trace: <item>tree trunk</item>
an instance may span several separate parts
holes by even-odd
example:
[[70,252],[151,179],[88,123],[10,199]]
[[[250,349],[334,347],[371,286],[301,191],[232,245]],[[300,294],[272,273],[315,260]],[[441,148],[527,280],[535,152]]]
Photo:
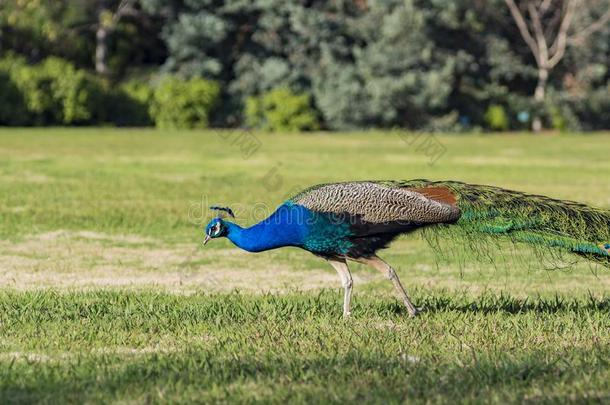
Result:
[[107,76],[109,71],[108,64],[108,49],[109,29],[101,23],[98,26],[96,33],[96,39],[95,62],[95,69],[97,73],[103,76]]
[[[548,69],[544,68],[539,68],[538,73],[538,82],[535,91],[534,96],[537,106],[540,106],[544,103],[546,91],[546,86],[548,78]],[[542,120],[537,111],[532,122],[532,130],[535,132],[540,132],[542,129]]]

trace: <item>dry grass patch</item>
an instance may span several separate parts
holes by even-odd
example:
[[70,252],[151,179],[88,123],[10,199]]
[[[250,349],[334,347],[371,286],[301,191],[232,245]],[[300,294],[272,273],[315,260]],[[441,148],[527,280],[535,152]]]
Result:
[[[195,291],[217,292],[239,290],[258,293],[327,288],[340,289],[339,277],[325,261],[295,249],[283,249],[255,255],[222,244],[204,248],[198,243],[168,243],[162,240],[134,235],[118,235],[89,231],[62,231],[34,234],[17,241],[0,241],[0,287],[27,290],[46,288],[63,289],[123,288],[136,289],[154,288],[179,293],[189,293]],[[434,254],[423,241],[411,238],[399,240],[393,248],[382,254],[394,265],[408,290],[423,289],[427,291],[443,290],[480,295],[486,292],[505,292],[520,297],[542,294],[583,295],[592,294],[603,295],[610,290],[610,272],[599,268],[592,271],[585,262],[564,270],[543,270],[537,262],[529,269],[522,261],[500,260],[496,267],[482,263],[461,265],[454,261],[436,261]],[[393,286],[382,275],[363,265],[351,264],[356,295],[368,292],[394,294]]]
[[[19,242],[0,241],[0,286],[23,290],[45,288],[74,289],[108,287],[132,287],[136,288],[157,287],[178,292],[187,292],[195,290],[216,292],[236,289],[255,292],[270,292],[297,289],[304,290],[339,286],[338,278],[331,268],[323,269],[325,262],[320,261],[320,269],[297,271],[286,265],[270,262],[268,257],[258,257],[262,260],[249,260],[246,253],[233,249],[203,249],[196,244],[167,245],[158,240],[131,235],[112,235],[88,231],[76,232],[56,231],[27,237]],[[354,276],[358,283],[368,282],[369,276]]]

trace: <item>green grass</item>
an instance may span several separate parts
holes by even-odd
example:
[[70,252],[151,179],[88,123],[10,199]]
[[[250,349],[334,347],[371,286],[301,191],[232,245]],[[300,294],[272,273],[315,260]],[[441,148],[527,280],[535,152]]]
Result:
[[236,132],[160,132],[144,130],[83,129],[0,130],[0,403],[63,402],[324,402],[597,402],[610,400],[610,271],[580,262],[550,271],[526,250],[501,245],[493,255],[497,263],[461,263],[453,257],[439,257],[418,238],[402,238],[381,255],[394,264],[417,304],[427,309],[418,319],[408,319],[387,280],[360,265],[353,265],[355,281],[353,319],[342,321],[338,278],[324,261],[296,249],[285,249],[253,255],[237,251],[226,241],[214,241],[202,249],[202,225],[211,217],[204,206],[215,203],[233,206],[242,225],[263,217],[291,193],[314,183],[355,179],[450,179],[497,185],[610,208],[608,134],[560,136],[497,135],[436,137],[447,150],[436,162],[397,133],[286,135],[255,134],[261,147],[250,156],[243,157]]
[[394,301],[372,296],[357,299],[353,319],[342,321],[336,293],[245,296],[239,294],[178,296],[165,294],[96,291],[88,293],[5,293],[0,296],[0,315],[4,336],[1,348],[7,353],[0,360],[0,393],[5,400],[23,402],[103,401],[131,399],[142,403],[150,400],[177,401],[261,400],[277,403],[288,401],[328,402],[351,401],[445,401],[449,398],[475,400],[557,399],[588,400],[609,400],[610,377],[610,344],[608,311],[610,300],[517,300],[504,296],[484,296],[473,299],[444,294],[417,296],[429,311],[415,320],[406,319],[404,310]]

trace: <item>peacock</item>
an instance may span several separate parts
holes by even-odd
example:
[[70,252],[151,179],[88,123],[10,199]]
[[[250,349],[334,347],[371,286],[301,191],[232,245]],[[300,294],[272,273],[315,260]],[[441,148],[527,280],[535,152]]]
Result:
[[455,181],[432,181],[420,179],[405,181],[361,181],[321,184],[310,187],[295,195],[282,204],[266,219],[246,229],[225,219],[235,215],[229,207],[210,207],[220,213],[206,225],[204,245],[211,239],[225,237],[238,247],[250,252],[258,252],[288,246],[301,248],[327,260],[338,273],[343,287],[343,317],[349,317],[353,283],[347,260],[359,262],[370,266],[387,276],[404,302],[410,316],[415,316],[419,311],[409,297],[394,268],[377,255],[378,250],[385,248],[400,235],[408,234],[420,229],[440,235],[458,235],[465,241],[469,241],[472,249],[488,240],[504,239],[519,244],[526,244],[546,251],[574,254],[610,268],[610,211],[571,201],[567,201],[490,186],[469,184]]

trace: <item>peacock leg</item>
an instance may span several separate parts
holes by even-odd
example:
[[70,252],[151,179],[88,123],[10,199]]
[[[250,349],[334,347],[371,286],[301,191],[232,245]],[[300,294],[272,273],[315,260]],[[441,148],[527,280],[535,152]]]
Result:
[[387,263],[377,256],[372,256],[368,258],[359,258],[357,261],[371,266],[384,274],[391,280],[395,287],[395,288],[401,296],[410,316],[413,317],[417,315],[419,311],[413,304],[410,299],[399,278],[394,269]]
[[349,317],[351,313],[350,310],[352,291],[353,282],[351,274],[347,264],[344,259],[328,259],[329,263],[333,266],[339,275],[341,279],[344,290],[343,310],[343,314],[344,318]]

